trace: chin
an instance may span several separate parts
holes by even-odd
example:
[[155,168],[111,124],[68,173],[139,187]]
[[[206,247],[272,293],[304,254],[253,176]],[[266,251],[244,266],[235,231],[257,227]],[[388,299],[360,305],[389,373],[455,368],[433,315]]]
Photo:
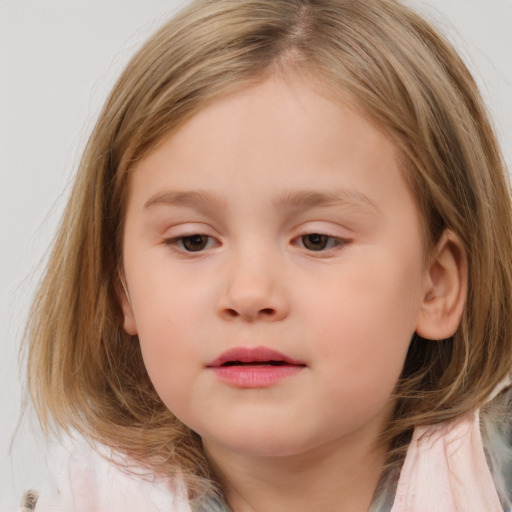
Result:
[[253,429],[242,429],[235,432],[224,432],[219,436],[200,436],[204,439],[221,446],[228,450],[247,457],[290,457],[302,454],[308,452],[323,443],[317,439],[312,439],[307,436],[299,436],[297,432],[292,429],[279,432],[276,428],[271,430],[265,429],[258,430]]

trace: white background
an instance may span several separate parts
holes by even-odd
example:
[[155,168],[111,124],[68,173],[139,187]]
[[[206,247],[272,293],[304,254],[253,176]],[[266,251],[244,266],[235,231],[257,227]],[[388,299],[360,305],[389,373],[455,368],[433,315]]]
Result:
[[[0,341],[2,349],[0,359],[0,512],[16,510],[23,489],[38,486],[44,479],[44,444],[30,409],[16,431],[24,396],[23,371],[18,361],[23,328],[31,298],[68,192],[69,185],[88,134],[106,96],[123,66],[138,47],[185,0],[0,0]],[[424,10],[457,45],[476,76],[495,122],[507,162],[512,165],[512,0],[410,0],[411,4]]]

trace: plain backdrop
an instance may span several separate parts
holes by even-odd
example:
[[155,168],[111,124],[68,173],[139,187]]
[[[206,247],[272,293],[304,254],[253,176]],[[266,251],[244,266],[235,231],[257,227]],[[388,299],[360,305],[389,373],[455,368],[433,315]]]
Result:
[[[23,367],[19,358],[23,328],[33,292],[40,276],[80,155],[100,108],[115,80],[131,55],[156,28],[185,2],[180,0],[0,0],[0,390],[0,512],[16,511],[23,489],[37,487],[45,480],[45,444],[30,408],[19,422],[25,393]],[[509,169],[512,161],[512,0],[409,0],[411,4],[426,13],[453,41],[462,53],[479,82],[495,123]]]

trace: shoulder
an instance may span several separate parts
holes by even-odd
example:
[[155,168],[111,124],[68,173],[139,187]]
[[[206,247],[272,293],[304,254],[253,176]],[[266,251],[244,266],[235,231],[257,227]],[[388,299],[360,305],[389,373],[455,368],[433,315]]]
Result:
[[92,445],[80,438],[69,438],[52,450],[49,462],[51,474],[47,486],[38,493],[32,492],[26,496],[26,510],[34,510],[38,512],[108,512],[132,512],[143,510],[149,512],[191,512],[185,490],[179,482],[172,484],[168,481],[154,478],[130,466],[123,467],[123,457],[112,453],[108,448],[100,445]]

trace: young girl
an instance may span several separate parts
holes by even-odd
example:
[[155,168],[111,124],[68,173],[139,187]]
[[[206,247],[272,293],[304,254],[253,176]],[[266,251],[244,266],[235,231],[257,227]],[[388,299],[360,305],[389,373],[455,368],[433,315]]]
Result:
[[151,38],[130,63],[113,90],[90,138],[28,327],[30,387],[42,424],[71,434],[55,457],[55,486],[40,492],[35,511],[331,511],[454,512],[499,511],[510,508],[509,492],[507,391],[512,349],[512,225],[510,196],[505,167],[475,83],[455,51],[420,17],[396,0],[195,0]]

